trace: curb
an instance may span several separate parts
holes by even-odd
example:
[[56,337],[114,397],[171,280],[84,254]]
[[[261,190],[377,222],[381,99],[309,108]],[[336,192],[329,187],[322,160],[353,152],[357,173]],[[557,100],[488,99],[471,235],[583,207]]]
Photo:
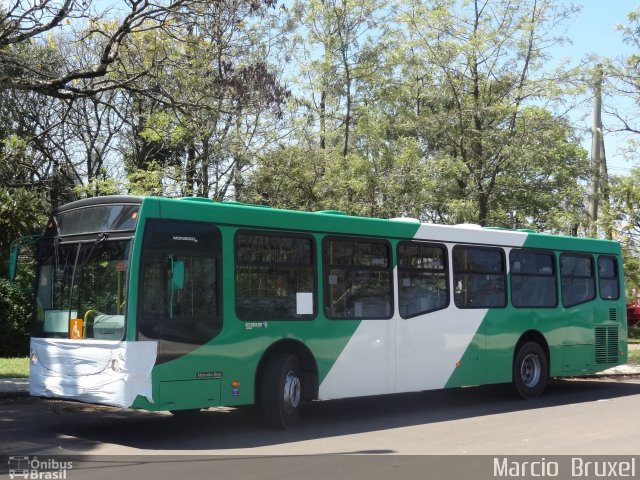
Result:
[[29,389],[29,378],[0,378],[0,399],[22,397],[26,397],[30,396]]
[[28,390],[17,390],[13,391],[0,391],[0,399],[17,398],[25,398],[30,396],[30,394]]
[[606,373],[600,373],[589,375],[585,375],[578,377],[574,378],[593,378],[616,377],[640,377],[640,372],[636,371],[634,372],[624,372],[616,373],[618,372]]
[[[629,363],[593,374],[589,375],[582,375],[578,378],[591,378],[614,377],[635,377],[640,376],[640,364],[636,363]],[[627,371],[623,370],[627,369]]]

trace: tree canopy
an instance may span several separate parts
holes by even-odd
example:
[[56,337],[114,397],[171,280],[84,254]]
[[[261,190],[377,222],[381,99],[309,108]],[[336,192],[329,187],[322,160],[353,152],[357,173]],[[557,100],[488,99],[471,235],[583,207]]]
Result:
[[[526,227],[569,234],[588,233],[586,207],[589,185],[587,152],[580,146],[581,134],[563,108],[577,95],[589,96],[593,63],[549,67],[552,48],[568,40],[562,36],[577,10],[557,0],[402,0],[293,0],[277,4],[275,0],[127,0],[94,3],[65,0],[12,0],[0,9],[0,187],[31,192],[52,207],[83,196],[124,193],[232,199],[289,208],[338,209],[356,214],[386,217],[409,216],[432,222]],[[624,59],[601,59],[609,91],[639,99],[636,54]],[[612,178],[611,217],[628,222],[631,178]],[[639,12],[632,12],[620,38],[637,48]],[[634,114],[609,107],[618,128],[635,132]]]

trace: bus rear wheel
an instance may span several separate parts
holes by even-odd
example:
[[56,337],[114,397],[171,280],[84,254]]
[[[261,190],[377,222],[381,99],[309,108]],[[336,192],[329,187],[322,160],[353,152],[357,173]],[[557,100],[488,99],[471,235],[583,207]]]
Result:
[[542,393],[546,386],[548,379],[548,364],[546,354],[540,345],[535,342],[527,342],[518,349],[514,362],[513,369],[513,384],[517,392],[522,398],[526,399],[538,397]]
[[262,380],[261,389],[261,405],[265,423],[272,428],[287,429],[295,424],[300,412],[302,396],[302,386],[300,362],[296,356],[287,354],[281,354],[268,361]]

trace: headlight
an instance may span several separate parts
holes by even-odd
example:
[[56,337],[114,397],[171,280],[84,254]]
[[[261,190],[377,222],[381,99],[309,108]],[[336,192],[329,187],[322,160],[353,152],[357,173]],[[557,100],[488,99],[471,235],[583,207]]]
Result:
[[36,352],[34,351],[32,351],[30,357],[31,363],[34,365],[38,363],[38,356]]
[[118,372],[120,369],[120,362],[118,358],[113,358],[111,361],[111,367],[113,371]]

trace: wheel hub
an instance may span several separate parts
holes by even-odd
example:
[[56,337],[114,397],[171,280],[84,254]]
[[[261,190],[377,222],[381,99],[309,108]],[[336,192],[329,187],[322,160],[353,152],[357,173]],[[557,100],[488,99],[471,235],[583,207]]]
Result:
[[528,354],[524,359],[521,366],[521,377],[523,382],[527,387],[532,388],[536,386],[540,380],[541,376],[541,365],[540,360],[538,356],[534,354]]
[[300,405],[301,393],[301,385],[300,380],[294,372],[290,371],[285,378],[284,387],[284,394],[283,398],[285,411],[288,413],[292,413]]

